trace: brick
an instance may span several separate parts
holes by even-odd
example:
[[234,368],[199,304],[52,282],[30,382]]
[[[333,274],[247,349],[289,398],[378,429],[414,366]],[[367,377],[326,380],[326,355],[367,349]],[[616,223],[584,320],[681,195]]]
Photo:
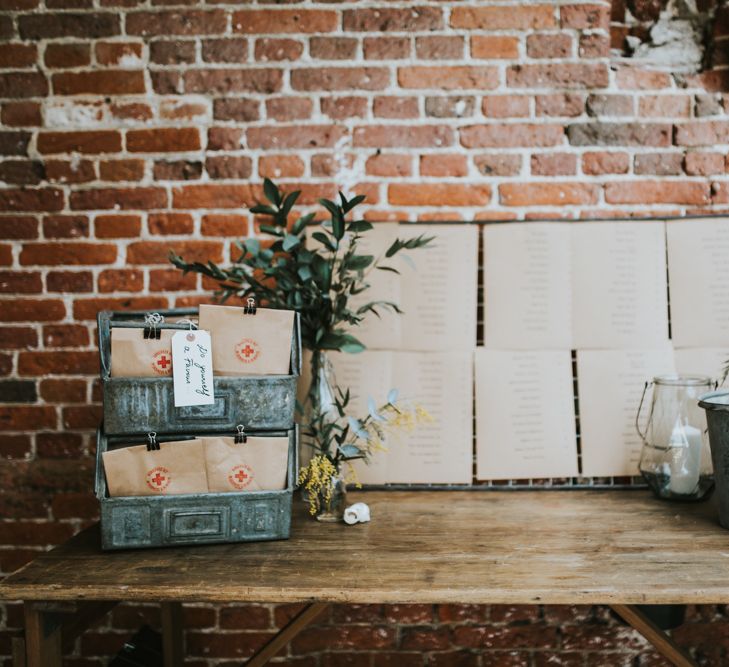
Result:
[[572,56],[573,41],[571,35],[564,33],[535,33],[527,36],[527,55],[531,58],[543,59],[546,58],[566,58]]
[[582,172],[589,175],[614,174],[623,174],[628,173],[630,166],[630,158],[628,154],[623,152],[611,152],[591,151],[583,154],[582,161]]
[[79,518],[84,519],[95,519],[98,517],[99,509],[98,501],[94,495],[90,493],[70,493],[65,494],[59,494],[53,497],[51,507],[54,518],[58,520]]
[[388,86],[390,78],[388,70],[384,68],[358,67],[341,68],[329,67],[293,69],[291,75],[291,85],[294,90],[308,91],[325,90],[382,90]]
[[27,349],[37,347],[38,343],[38,336],[36,331],[30,327],[19,327],[3,326],[0,330],[0,348],[5,350],[20,349]]
[[144,175],[144,160],[126,159],[125,160],[103,161],[99,161],[99,178],[103,181],[121,182],[128,181],[139,181],[143,179]]
[[164,65],[187,64],[195,62],[195,45],[194,41],[188,41],[178,40],[174,41],[160,40],[156,40],[151,42],[149,46],[151,62]]
[[471,57],[479,59],[516,59],[519,55],[519,38],[510,36],[480,35],[471,35],[470,45]]
[[368,100],[363,97],[327,97],[321,99],[320,103],[321,107],[321,112],[328,117],[333,119],[344,120],[348,118],[365,117],[368,112]]
[[0,154],[7,155],[17,155],[22,156],[27,155],[29,142],[31,136],[29,132],[23,131],[2,131],[0,134]]
[[282,155],[266,155],[260,157],[258,163],[258,170],[259,176],[275,179],[280,178],[299,177],[303,176],[305,169],[305,165],[302,159],[298,156]]
[[[151,120],[154,114],[150,106],[146,104],[139,103],[119,104],[114,103],[110,106],[109,111],[114,119],[140,121]],[[161,113],[164,113],[165,107],[164,101],[161,106]]]
[[37,46],[29,44],[5,43],[0,54],[0,67],[5,68],[12,69],[28,67],[34,65],[37,57]]
[[667,88],[671,87],[671,76],[667,73],[632,67],[622,67],[617,70],[616,81],[619,88],[631,90],[643,90]]
[[148,221],[148,228],[151,234],[160,235],[189,234],[193,233],[194,223],[192,216],[188,214],[174,213],[160,213],[156,214],[150,214]]
[[573,93],[562,93],[556,94],[539,95],[535,96],[535,107],[537,116],[560,117],[573,117],[581,115],[585,108],[585,99],[581,94]]
[[4,216],[0,218],[0,238],[5,239],[34,239],[39,237],[39,225],[37,220],[33,217],[19,216]]
[[380,118],[414,118],[418,117],[418,98],[414,97],[375,97],[373,101],[373,116]]
[[641,116],[658,117],[679,117],[684,118],[690,116],[692,98],[688,95],[647,95],[639,98],[639,113]]
[[467,156],[460,154],[432,154],[420,156],[420,176],[443,177],[463,177],[468,175],[468,169]]
[[69,524],[49,523],[42,523],[27,521],[9,521],[0,523],[0,544],[17,545],[55,545],[65,541],[71,537],[74,531],[73,526]]
[[42,188],[33,190],[17,189],[10,189],[0,190],[0,209],[5,212],[26,211],[57,211],[62,209],[64,205],[64,199],[62,190],[55,188]]
[[37,444],[37,452],[39,457],[52,459],[65,458],[77,458],[83,454],[83,440],[78,434],[62,433],[39,433],[36,440]]
[[729,143],[729,121],[695,121],[693,122],[676,124],[674,139],[676,145],[681,146],[713,146],[720,144]]
[[76,95],[85,94],[108,95],[138,94],[145,93],[144,73],[140,71],[120,70],[99,70],[99,71],[65,72],[53,75],[52,80],[54,92],[59,95]]
[[640,651],[648,648],[648,643],[640,634],[633,630],[618,626],[610,627],[591,623],[582,625],[566,626],[562,629],[563,648],[567,650],[581,649],[622,650],[630,649]]
[[249,148],[272,149],[333,147],[346,133],[346,129],[342,126],[332,125],[311,125],[309,126],[290,126],[249,128],[246,135]]
[[[84,347],[88,346],[90,342],[88,327],[80,325],[47,325],[43,327],[43,342],[46,347],[51,348]],[[48,383],[58,382],[56,381],[44,381],[46,389],[41,392],[44,399],[49,400]],[[65,392],[56,397],[57,402],[64,402],[68,396]],[[83,396],[86,394],[85,389],[86,383],[83,382],[84,391]]]
[[358,44],[356,39],[347,37],[311,37],[309,45],[309,51],[312,58],[324,60],[351,60],[355,58]]
[[245,39],[215,39],[203,40],[202,45],[202,57],[205,62],[238,63],[245,63],[248,59],[248,41]]
[[216,156],[212,157],[208,157],[205,162],[205,168],[210,178],[214,180],[231,179],[246,179],[250,177],[252,172],[252,159],[246,156]]
[[183,88],[182,77],[180,71],[166,70],[151,70],[150,75],[154,92],[161,95],[176,94],[180,94]]
[[484,97],[482,103],[482,111],[484,115],[488,117],[505,118],[512,118],[529,116],[530,110],[530,104],[528,96],[502,95],[494,95]]
[[643,180],[616,182],[610,182],[605,185],[605,199],[608,204],[666,204],[707,205],[710,200],[709,184],[700,182]]
[[283,76],[281,70],[265,69],[215,69],[211,70],[189,70],[184,73],[184,89],[186,93],[225,94],[237,92],[254,92],[268,94],[273,93],[281,89]]
[[411,41],[408,37],[366,37],[363,41],[363,51],[366,60],[396,60],[408,58],[412,52]]
[[131,238],[139,236],[141,229],[141,217],[133,215],[100,215],[95,217],[94,226],[94,230],[96,238]]
[[81,238],[89,236],[89,222],[87,216],[73,215],[56,216],[46,216],[43,221],[43,232],[46,239],[55,238]]
[[74,183],[87,183],[93,181],[97,178],[93,161],[89,160],[72,160],[74,161],[48,159],[44,161],[45,173],[45,178],[51,183],[67,184]]
[[242,134],[242,130],[232,127],[213,127],[208,129],[208,151],[226,150],[227,151],[239,149],[243,145]]
[[245,99],[215,99],[213,105],[213,115],[216,120],[232,120],[244,122],[248,122],[260,119],[259,105],[258,101]]
[[472,7],[455,7],[451,13],[450,26],[457,28],[484,30],[535,29],[551,28],[556,25],[554,8],[546,4],[536,4],[532,5],[512,6],[507,12],[501,7],[490,6]]
[[299,40],[291,39],[263,38],[256,40],[255,49],[255,60],[263,62],[272,61],[289,61],[298,60],[303,53],[303,45]]
[[274,635],[273,631],[267,632],[249,632],[230,632],[224,634],[216,633],[187,632],[186,637],[186,653],[191,656],[203,656],[207,658],[238,658],[249,657],[271,639]]
[[393,205],[414,206],[482,206],[488,204],[491,199],[491,187],[487,185],[464,185],[452,183],[434,183],[430,184],[410,183],[405,184],[397,183],[388,186],[388,202]]
[[115,245],[74,242],[57,242],[53,243],[36,243],[23,245],[20,255],[20,265],[43,265],[47,266],[66,265],[84,265],[109,264],[116,261],[117,249]]
[[633,115],[634,111],[633,97],[626,95],[593,94],[588,96],[586,106],[587,113],[591,116],[626,116]]
[[311,117],[313,110],[313,103],[311,99],[299,97],[280,97],[266,99],[266,114],[268,119],[280,121],[289,121],[294,120],[307,119]]
[[154,180],[181,180],[185,181],[192,180],[196,180],[201,178],[203,165],[201,161],[191,161],[183,160],[171,161],[159,160],[154,162],[153,171]]
[[592,122],[594,123],[575,124],[569,125],[566,130],[570,144],[578,146],[654,146],[663,147],[671,145],[671,125],[667,124]]
[[268,608],[262,605],[250,605],[230,607],[224,607],[220,609],[220,619],[219,624],[221,629],[237,630],[248,629],[266,629],[271,627],[271,614]]
[[6,160],[0,162],[0,181],[10,184],[17,185],[37,185],[45,178],[45,170],[44,166],[41,162],[32,160]]
[[126,31],[127,35],[150,36],[169,36],[173,35],[188,36],[193,36],[209,34],[220,34],[226,31],[226,13],[221,10],[214,10],[208,11],[183,9],[171,11],[151,11],[131,12],[126,15]]
[[83,406],[64,407],[62,410],[62,424],[65,429],[85,429],[90,430],[97,426],[101,421],[103,417],[102,405],[85,405]]
[[521,169],[521,159],[520,155],[502,154],[487,155],[474,155],[474,164],[480,173],[487,176],[514,176],[519,174]]
[[642,153],[636,155],[634,159],[634,173],[641,175],[679,175],[683,173],[683,154],[679,153]]
[[695,115],[698,117],[703,117],[723,114],[723,108],[721,98],[721,96],[717,94],[704,94],[695,96]]
[[102,65],[111,66],[117,65],[128,66],[130,63],[139,64],[142,58],[142,44],[138,42],[98,42],[95,47],[95,53],[97,62]]
[[89,271],[51,271],[47,275],[46,282],[47,292],[68,293],[72,293],[91,292],[93,288],[93,274]]
[[8,294],[18,294],[22,293],[27,294],[37,294],[43,292],[43,285],[40,273],[32,272],[8,271],[0,271],[0,292]]
[[197,276],[194,274],[183,275],[183,273],[175,269],[156,269],[150,271],[149,289],[154,292],[161,291],[186,291],[195,290],[197,283]]
[[453,36],[439,35],[437,36],[428,36],[416,37],[415,42],[415,50],[417,58],[427,60],[443,60],[462,59],[464,54],[465,39],[461,36]]
[[684,168],[687,174],[701,176],[725,173],[725,163],[723,154],[717,153],[699,152],[691,151],[686,154],[684,161]]
[[65,153],[74,152],[89,154],[116,152],[121,151],[121,134],[117,131],[103,131],[50,132],[40,132],[37,139],[38,151],[43,154]]
[[168,307],[168,303],[167,298],[147,296],[139,296],[137,297],[105,298],[92,298],[80,300],[75,300],[73,308],[73,316],[78,320],[96,320],[97,314],[102,310],[151,310],[164,309]]
[[157,264],[166,264],[169,260],[169,254],[171,250],[184,257],[188,261],[199,261],[203,262],[212,261],[218,263],[222,261],[222,243],[215,241],[188,241],[162,242],[143,241],[130,244],[127,249],[127,262],[134,265]]
[[345,32],[406,32],[410,33],[437,30],[444,27],[443,14],[439,7],[411,6],[407,8],[371,8],[344,10],[343,15],[343,28]]
[[139,209],[143,210],[159,208],[164,208],[167,204],[167,195],[164,189],[151,187],[140,187],[136,188],[104,188],[71,192],[70,201],[71,208],[76,210],[97,209],[119,209],[123,210],[134,209]]
[[234,214],[208,214],[203,216],[201,224],[201,235],[206,236],[233,237],[245,237],[248,232],[248,219],[246,216]]
[[367,175],[385,177],[404,177],[412,175],[412,156],[405,154],[377,154],[367,158],[365,166]]
[[608,30],[610,19],[610,7],[606,4],[574,4],[560,6],[560,24],[562,28],[566,28],[580,30]]
[[563,175],[575,175],[577,167],[577,155],[568,153],[540,153],[536,154],[532,154],[530,163],[532,175],[552,176]]
[[0,122],[9,127],[39,127],[42,123],[42,119],[40,109],[40,105],[36,102],[8,102],[3,104],[0,113]]
[[4,380],[0,382],[0,402],[5,403],[35,403],[38,398],[38,394],[35,381],[29,380]]
[[198,128],[155,128],[157,129],[133,130],[128,131],[126,137],[127,150],[131,152],[143,152],[147,153],[166,152],[182,152],[199,150],[201,146]]
[[459,627],[454,630],[454,644],[465,647],[480,648],[499,648],[506,649],[525,648],[529,649],[548,648],[556,645],[558,641],[557,628],[545,626],[544,624],[530,624],[532,625],[506,627],[488,626],[468,627],[470,626]]
[[436,148],[454,145],[454,136],[452,128],[442,125],[403,126],[399,125],[387,125],[385,126],[365,126],[355,128],[353,135],[353,146],[358,147],[372,147],[376,148],[393,147],[398,148],[402,147],[421,148],[431,147]]
[[582,88],[606,88],[609,82],[608,69],[604,63],[550,63],[548,64],[520,65],[512,65],[506,70],[507,86],[517,88],[563,88],[567,89]]
[[543,147],[559,145],[564,141],[563,127],[556,125],[545,125],[525,123],[511,123],[505,124],[476,125],[461,128],[460,135],[462,145],[467,148],[490,147],[513,147],[517,146],[536,147]]
[[18,20],[18,29],[22,40],[33,40],[52,39],[68,37],[77,37],[87,39],[93,39],[118,35],[120,31],[120,17],[112,12],[80,13],[71,12],[57,13],[46,12],[42,13],[19,15]]
[[451,96],[445,97],[440,96],[436,97],[425,97],[425,110],[426,116],[441,118],[458,118],[469,117],[473,115],[475,105],[475,101],[473,97],[459,96]]
[[507,206],[545,206],[588,205],[598,203],[600,189],[597,185],[578,183],[531,182],[518,184],[512,183],[499,185],[499,195],[501,204]]
[[590,34],[581,34],[578,46],[578,56],[582,59],[589,59],[606,58],[610,56],[610,39],[608,35]]
[[472,89],[487,90],[496,88],[499,82],[497,68],[489,66],[414,66],[398,68],[398,83],[402,88],[411,89],[432,89],[455,90]]
[[396,639],[395,628],[381,625],[365,626],[342,626],[310,627],[306,629],[292,641],[292,646],[295,652],[308,652],[326,650],[361,649],[365,648],[370,649],[394,648]]
[[144,276],[142,271],[131,269],[108,269],[99,273],[97,285],[100,292],[104,293],[108,293],[117,291],[122,292],[137,292],[142,290],[144,286]]
[[254,35],[272,33],[315,33],[332,32],[337,28],[338,17],[336,12],[330,10],[266,9],[264,10],[245,10],[234,12],[232,18],[233,31]]

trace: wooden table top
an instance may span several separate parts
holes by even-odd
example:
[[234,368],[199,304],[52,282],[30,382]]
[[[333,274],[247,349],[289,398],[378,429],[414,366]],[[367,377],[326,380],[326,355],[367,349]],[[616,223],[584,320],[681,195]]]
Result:
[[96,525],[39,558],[0,583],[0,599],[49,600],[228,601],[288,602],[307,601],[370,603],[492,603],[496,604],[565,603],[729,603],[729,532],[718,525],[714,503],[674,504],[654,500],[647,491],[449,492],[353,492],[351,499],[369,502],[374,520],[367,525],[321,524],[307,517],[305,504],[295,499],[291,540],[285,541],[101,553]]

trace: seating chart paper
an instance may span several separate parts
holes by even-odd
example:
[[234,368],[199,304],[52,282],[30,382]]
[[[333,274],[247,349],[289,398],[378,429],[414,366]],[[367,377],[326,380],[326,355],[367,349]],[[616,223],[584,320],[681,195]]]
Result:
[[476,477],[485,480],[518,479],[577,476],[578,472],[571,353],[567,351],[507,351],[478,348],[475,355],[477,456]]
[[522,223],[503,225],[487,225],[484,230],[484,347],[495,349],[622,349],[660,346],[668,341],[668,312],[666,278],[665,230],[664,222],[635,222],[543,223]]
[[671,305],[672,339],[675,347],[724,347],[729,340],[729,291],[726,287],[729,281],[729,218],[668,221],[667,227],[669,278]]
[[[658,375],[675,373],[673,351],[669,345],[660,349],[648,350],[581,350],[577,352],[577,368],[581,437],[582,475],[600,477],[637,475],[642,442],[635,428],[635,421],[645,382]],[[648,391],[643,410],[643,420],[647,419],[650,397]]]
[[352,389],[350,414],[357,417],[366,415],[368,397],[372,396],[378,406],[385,402],[391,388],[398,388],[400,402],[421,405],[433,418],[432,422],[419,424],[414,431],[400,430],[388,440],[387,451],[377,453],[369,466],[358,461],[356,469],[361,482],[371,484],[402,483],[435,483],[468,484],[472,481],[472,408],[473,392],[472,350],[451,352],[367,351],[357,355],[335,354],[333,360],[337,382]]
[[700,375],[706,376],[719,382],[722,378],[724,366],[729,359],[729,346],[722,348],[685,348],[675,349],[674,353],[676,366],[676,372],[681,375],[695,376]]

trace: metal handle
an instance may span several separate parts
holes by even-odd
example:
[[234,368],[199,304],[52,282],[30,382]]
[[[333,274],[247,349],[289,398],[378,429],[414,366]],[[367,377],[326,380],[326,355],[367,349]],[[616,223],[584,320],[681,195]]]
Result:
[[645,433],[641,431],[640,426],[640,416],[646,393],[649,387],[653,385],[653,382],[645,382],[643,390],[637,412],[635,420],[635,426],[637,434],[638,434],[643,442],[646,440]]

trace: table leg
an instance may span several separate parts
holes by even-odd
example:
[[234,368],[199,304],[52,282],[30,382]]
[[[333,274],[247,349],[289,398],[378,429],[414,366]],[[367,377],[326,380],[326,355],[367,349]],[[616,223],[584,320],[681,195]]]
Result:
[[665,633],[659,628],[635,605],[610,605],[615,612],[649,641],[659,653],[677,667],[696,667],[696,664],[686,652],[682,649]]
[[245,663],[246,667],[260,667],[268,663],[280,650],[328,607],[329,603],[311,603],[300,612],[265,645],[260,649]]
[[62,662],[61,623],[57,614],[44,610],[40,604],[33,602],[24,602],[26,667],[61,667]]
[[182,604],[178,602],[161,602],[161,609],[162,632],[163,642],[163,651],[164,667],[182,667],[184,660],[184,642],[182,616]]

